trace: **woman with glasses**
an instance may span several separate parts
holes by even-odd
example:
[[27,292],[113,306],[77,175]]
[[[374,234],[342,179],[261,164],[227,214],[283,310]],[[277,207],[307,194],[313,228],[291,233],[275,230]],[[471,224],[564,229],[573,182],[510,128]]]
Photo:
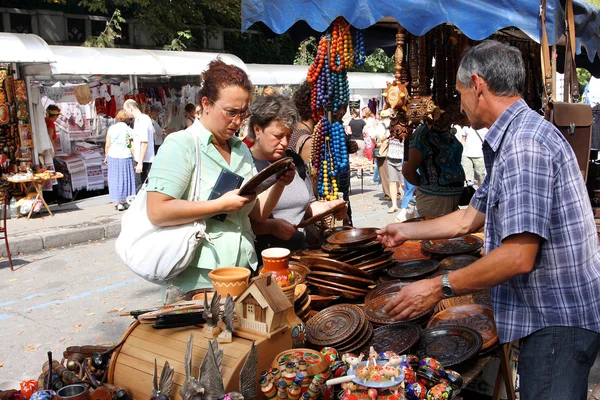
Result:
[[[344,202],[343,200],[323,202],[316,201],[308,171],[301,157],[291,150],[287,150],[291,135],[298,122],[298,114],[292,102],[286,97],[281,95],[259,97],[252,105],[248,134],[255,141],[251,151],[255,166],[260,171],[284,157],[292,157],[296,166],[296,171],[293,181],[284,190],[270,218],[265,221],[256,220],[251,216],[253,230],[256,235],[256,250],[259,255],[262,250],[271,247],[283,247],[293,250],[304,248],[305,242],[305,232],[294,227],[306,218],[324,211]],[[335,216],[342,220],[347,213],[345,209]]]
[[[213,269],[224,266],[235,266],[256,269],[257,259],[254,247],[254,238],[249,217],[257,221],[264,221],[269,217],[284,188],[294,177],[294,171],[290,170],[280,178],[276,184],[258,196],[253,195],[241,196],[238,189],[230,191],[213,200],[208,199],[223,170],[237,174],[246,181],[257,173],[250,150],[234,135],[246,118],[252,85],[246,73],[237,67],[215,59],[203,74],[204,80],[201,91],[202,111],[201,121],[197,120],[186,130],[170,134],[163,143],[160,154],[156,157],[149,177],[147,209],[150,221],[157,226],[172,226],[204,219],[206,223],[206,232],[210,240],[203,241],[189,267],[170,283],[186,291],[213,286],[207,274]],[[188,201],[196,168],[201,168],[200,191],[200,202]],[[200,153],[200,165],[196,164],[196,140]],[[227,214],[224,220],[212,218],[221,214]]]

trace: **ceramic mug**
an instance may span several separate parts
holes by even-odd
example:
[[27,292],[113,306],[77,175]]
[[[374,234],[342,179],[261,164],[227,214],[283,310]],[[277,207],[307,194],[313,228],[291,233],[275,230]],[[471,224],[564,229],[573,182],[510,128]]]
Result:
[[89,400],[90,398],[88,387],[82,384],[74,384],[72,385],[65,386],[56,392],[56,399],[61,400]]

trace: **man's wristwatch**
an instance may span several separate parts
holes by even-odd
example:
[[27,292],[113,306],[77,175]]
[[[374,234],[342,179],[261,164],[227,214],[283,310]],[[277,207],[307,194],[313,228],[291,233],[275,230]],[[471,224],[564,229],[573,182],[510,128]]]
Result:
[[456,296],[455,295],[454,291],[450,283],[448,278],[448,274],[444,274],[443,276],[442,274],[442,293],[445,298],[448,298]]

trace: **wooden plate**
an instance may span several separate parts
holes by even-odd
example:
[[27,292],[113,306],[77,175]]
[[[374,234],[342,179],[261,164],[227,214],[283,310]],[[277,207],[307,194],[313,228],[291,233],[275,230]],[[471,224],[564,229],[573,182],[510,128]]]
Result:
[[473,252],[479,249],[483,246],[483,240],[474,235],[464,235],[466,236],[448,239],[427,240],[420,243],[423,250],[433,254],[444,255],[453,255]]
[[327,243],[334,245],[343,246],[352,246],[364,244],[371,242],[376,239],[377,236],[376,231],[379,229],[375,228],[355,228],[357,229],[348,230],[336,233],[330,236],[326,239]]
[[328,286],[332,288],[340,289],[348,291],[353,291],[360,294],[366,295],[369,291],[368,289],[364,289],[353,286],[350,286],[329,281],[325,279],[321,279],[317,277],[313,274],[311,274],[308,280],[310,284],[316,283],[324,286]]
[[365,259],[358,263],[351,264],[357,268],[361,268],[362,266],[379,263],[379,262],[384,261],[392,261],[391,255],[394,253],[390,251],[386,251],[388,252],[383,252],[380,256],[368,259]]
[[387,275],[395,279],[416,279],[425,276],[434,272],[438,269],[439,262],[432,260],[415,260],[413,261],[405,262],[397,264],[393,267],[387,270]]
[[334,227],[326,229],[323,232],[323,236],[326,237],[327,237],[335,233],[341,232],[341,231],[354,229],[353,227],[349,226],[336,226],[338,227]]
[[349,264],[353,265],[358,266],[362,264],[375,261],[381,259],[390,259],[393,254],[393,251],[384,251],[383,246],[381,248],[376,250],[345,261]]
[[393,264],[393,260],[388,258],[389,259],[379,259],[373,262],[368,263],[364,263],[355,267],[357,268],[368,273],[376,272],[377,271],[385,268]]
[[400,322],[380,327],[374,330],[369,346],[373,346],[378,353],[388,351],[392,351],[399,355],[404,354],[419,340],[422,330],[417,324],[406,322]]
[[362,310],[357,306],[346,304],[342,304],[332,306],[320,312],[311,319],[306,325],[307,340],[311,343],[318,346],[332,346],[350,338],[355,335],[359,327],[364,324],[365,316]]
[[483,339],[483,343],[481,347],[482,351],[489,348],[498,342],[498,335],[494,319],[493,313],[491,309],[478,304],[465,304],[467,305],[456,306],[443,310],[433,316],[427,324],[427,328],[431,328],[440,326],[455,325],[467,327],[473,329],[479,333]]
[[289,267],[293,272],[294,270],[296,284],[297,283],[298,284],[302,283],[306,281],[306,277],[310,274],[310,269],[302,263],[294,261],[289,261]]
[[440,261],[439,269],[441,270],[448,271],[460,269],[465,267],[469,265],[478,260],[478,258],[474,256],[470,255],[455,255],[453,256],[447,257]]
[[364,293],[360,293],[353,291],[349,291],[332,287],[330,286],[320,284],[315,282],[311,282],[310,285],[319,291],[320,295],[331,296],[339,296],[347,299],[356,300],[360,300],[364,299],[365,295]]
[[339,347],[339,345],[337,349],[340,354],[351,353],[355,353],[359,350],[366,346],[371,340],[374,330],[372,325],[369,321],[365,321],[365,330],[358,335],[355,341],[347,346]]
[[373,280],[342,274],[338,274],[338,273],[316,270],[312,272],[311,276],[319,279],[323,279],[329,282],[365,289],[369,286],[376,284]]
[[329,209],[318,214],[308,218],[300,222],[296,227],[303,228],[314,223],[323,219],[328,216],[336,213],[346,207],[346,203],[341,203]]
[[308,289],[307,285],[302,283],[297,283],[295,289],[295,303],[298,303],[302,298],[304,296],[308,297],[307,289]]
[[352,252],[355,250],[349,247],[345,247],[334,245],[332,245],[328,243],[324,243],[321,247],[322,250],[327,253],[336,253],[334,254],[340,253],[344,254],[347,253]]
[[[395,293],[389,293],[371,300],[367,302],[365,302],[364,311],[367,318],[371,323],[378,325],[386,325],[398,322],[391,319],[383,310],[384,306],[389,303],[392,298],[397,294]],[[433,309],[425,312],[414,317],[400,322],[412,322],[419,321],[432,312]]]
[[466,361],[480,351],[483,341],[479,333],[472,329],[460,326],[446,326],[442,327],[430,328],[422,331],[420,338],[411,351],[420,358],[427,357],[432,357],[439,361],[445,368]]
[[292,362],[296,363],[304,359],[307,363],[307,375],[312,376],[323,372],[330,367],[328,363],[321,353],[315,350],[304,348],[296,348],[298,349],[293,349],[282,352],[275,357],[272,363],[272,368],[279,368],[279,362]]
[[301,262],[308,266],[312,270],[318,270],[339,273],[347,275],[354,276],[369,280],[372,278],[368,274],[355,267],[345,263],[333,260],[327,258],[317,257],[302,257]]
[[372,276],[375,275],[381,271],[385,270],[385,269],[393,267],[396,263],[394,261],[388,260],[388,261],[384,263],[378,264],[372,268],[370,268],[364,269],[364,271]]
[[459,296],[454,297],[442,300],[438,303],[437,308],[440,311],[453,307],[462,305],[473,304],[479,304],[486,307],[491,308],[491,296],[489,290],[482,291],[467,295]]
[[293,252],[290,256],[291,259],[301,262],[301,258],[305,256],[326,257],[330,257],[329,253],[327,253],[320,249],[303,249],[305,250],[301,250]]
[[269,188],[276,183],[278,177],[287,171],[289,167],[293,162],[292,157],[286,157],[271,164],[249,180],[241,187],[238,193],[241,196],[254,194],[258,195]]
[[431,259],[431,254],[423,252],[421,247],[421,243],[417,241],[408,241],[400,246],[388,249],[394,251],[393,257],[398,261],[402,262],[411,261],[418,259]]
[[311,300],[311,306],[312,308],[317,310],[321,310],[331,305],[336,301],[340,299],[340,296],[329,296],[315,295],[311,294],[310,296]]
[[399,280],[395,280],[397,281],[392,281],[385,283],[377,285],[374,289],[369,292],[365,298],[365,303],[366,303],[376,298],[389,293],[393,293],[395,294],[400,291],[402,287],[407,286],[410,282]]

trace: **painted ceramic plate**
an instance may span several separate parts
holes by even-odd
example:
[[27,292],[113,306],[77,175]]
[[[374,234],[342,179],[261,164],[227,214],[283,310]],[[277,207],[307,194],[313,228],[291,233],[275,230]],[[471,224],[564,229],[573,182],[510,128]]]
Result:
[[323,212],[306,219],[300,222],[296,227],[303,228],[314,223],[323,219],[328,216],[336,213],[346,207],[346,203],[341,203]]
[[341,246],[352,246],[364,244],[371,242],[377,237],[376,231],[379,229],[375,228],[355,228],[357,229],[348,230],[336,233],[330,236],[326,239],[327,243],[334,245]]
[[472,329],[460,326],[446,326],[442,327],[430,328],[422,331],[420,339],[411,351],[420,358],[427,357],[431,357],[437,360],[445,367],[447,367],[461,363],[467,360],[479,352],[483,343],[482,337],[479,333]]
[[292,362],[296,363],[302,360],[306,361],[307,365],[307,371],[311,376],[322,372],[328,368],[328,364],[324,357],[317,351],[305,348],[299,348],[297,349],[287,350],[277,355],[274,359],[272,365],[273,368],[279,368],[279,362]]
[[307,257],[302,257],[300,262],[308,266],[311,271],[318,270],[343,274],[345,275],[354,276],[365,279],[371,280],[370,275],[351,265],[339,261],[326,258],[305,256]]
[[483,342],[481,350],[486,350],[498,342],[498,336],[492,310],[479,304],[465,304],[467,305],[456,306],[443,310],[433,316],[427,324],[427,328],[431,328],[440,326],[455,325],[467,327],[475,330],[482,336]]
[[285,173],[293,162],[292,157],[286,157],[275,162],[250,179],[240,188],[239,195],[246,195],[255,194],[257,195],[268,189],[276,183],[278,177]]
[[1,104],[0,105],[0,125],[5,125],[9,123],[10,117],[9,107],[8,107],[7,103],[3,103]]
[[387,275],[395,279],[415,279],[423,277],[432,273],[438,269],[439,263],[434,260],[415,260],[413,261],[405,262],[397,264],[393,267],[387,270]]
[[346,304],[341,304],[332,306],[316,314],[306,325],[306,329],[308,340],[315,345],[320,346],[332,346],[345,340],[351,338],[364,323],[365,317],[363,311],[357,306]]
[[406,322],[401,322],[388,325],[375,329],[369,345],[374,347],[378,353],[389,351],[395,352],[397,354],[404,354],[419,340],[422,330],[417,324]]
[[433,254],[446,255],[450,255],[468,253],[474,252],[483,246],[483,240],[476,236],[472,235],[467,235],[457,238],[446,239],[428,240],[421,242],[422,249]]
[[[354,375],[356,375],[357,369],[364,365],[366,365],[367,361],[362,361],[359,367],[352,370],[348,370],[347,375],[350,376],[355,376],[354,378],[352,381],[357,384],[367,387],[380,389],[389,388],[400,385],[403,381],[404,377],[403,373],[392,381],[387,379],[379,381],[366,381],[358,378]],[[387,365],[387,360],[381,360],[377,362],[378,368],[382,368],[386,363]]]

